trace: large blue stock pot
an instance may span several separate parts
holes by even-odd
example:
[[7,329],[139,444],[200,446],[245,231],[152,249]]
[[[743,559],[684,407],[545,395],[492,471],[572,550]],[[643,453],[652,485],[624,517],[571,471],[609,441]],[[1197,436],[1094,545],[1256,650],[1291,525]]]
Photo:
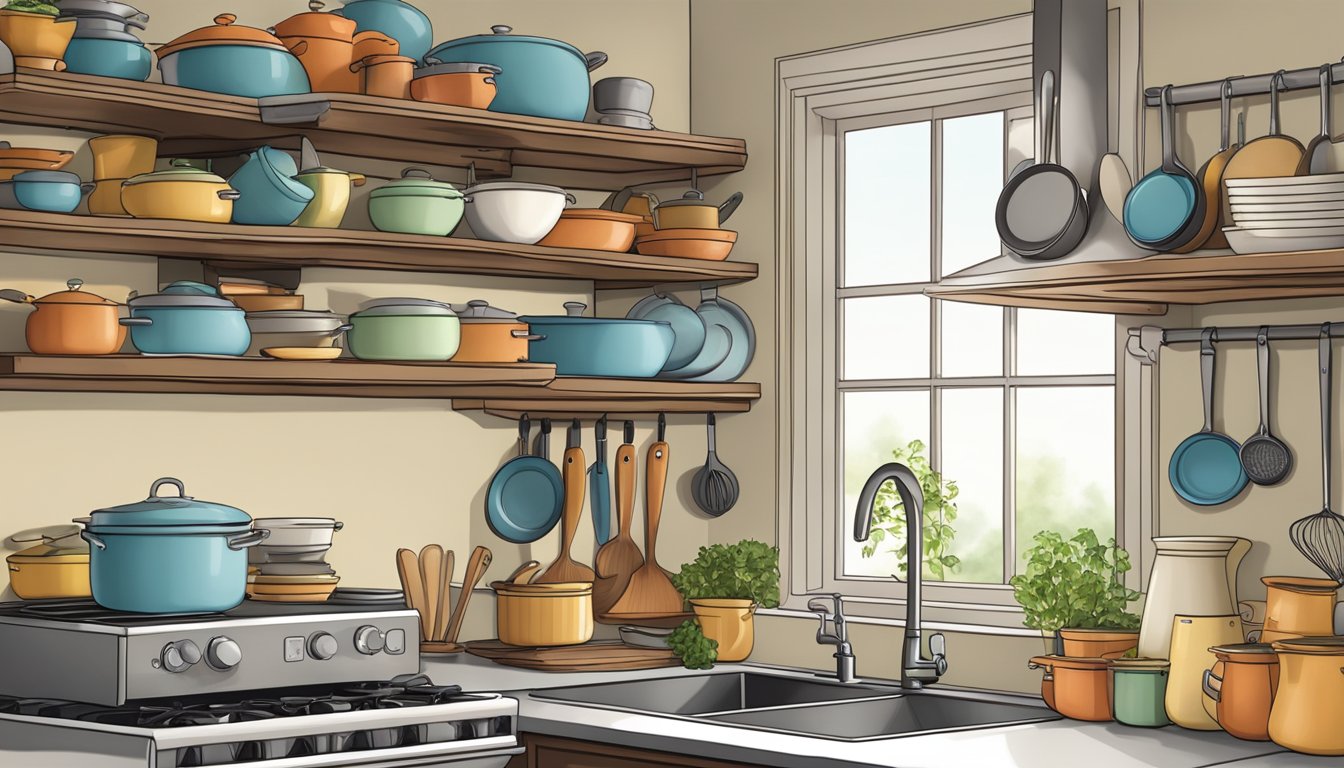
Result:
[[159,355],[209,355],[242,356],[250,346],[251,335],[243,310],[231,301],[221,296],[213,286],[190,281],[180,281],[169,285],[159,294],[132,297],[128,302],[131,316],[120,320],[121,325],[130,327],[131,342],[140,353]]

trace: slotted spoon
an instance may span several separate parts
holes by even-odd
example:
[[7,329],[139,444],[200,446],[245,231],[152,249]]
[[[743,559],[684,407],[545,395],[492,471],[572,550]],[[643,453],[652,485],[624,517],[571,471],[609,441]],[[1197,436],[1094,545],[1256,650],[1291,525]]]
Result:
[[1319,512],[1296,521],[1290,525],[1290,538],[1294,546],[1313,564],[1337,583],[1344,583],[1344,518],[1331,509],[1332,472],[1330,419],[1331,415],[1331,373],[1332,363],[1330,333],[1330,327],[1328,323],[1322,325],[1318,342],[1321,402],[1323,484],[1323,509]]
[[735,474],[718,457],[716,451],[716,417],[713,413],[707,415],[707,435],[708,451],[705,464],[695,475],[692,480],[692,496],[697,506],[709,515],[716,517],[723,515],[733,507],[738,499],[740,488]]
[[1289,474],[1293,463],[1292,453],[1284,442],[1272,434],[1269,428],[1269,366],[1268,327],[1260,326],[1256,338],[1260,420],[1257,432],[1243,443],[1239,452],[1243,468],[1250,480],[1258,485],[1265,486],[1279,484]]

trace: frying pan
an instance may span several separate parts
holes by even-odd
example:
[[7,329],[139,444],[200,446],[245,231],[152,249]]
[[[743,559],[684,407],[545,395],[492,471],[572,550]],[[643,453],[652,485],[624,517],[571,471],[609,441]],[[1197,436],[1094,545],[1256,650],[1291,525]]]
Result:
[[1074,175],[1062,166],[1052,162],[1055,107],[1054,98],[1054,72],[1047,70],[1042,73],[1037,114],[1040,118],[1035,164],[1018,172],[1008,180],[996,203],[996,226],[1002,242],[1019,257],[1036,260],[1050,260],[1060,258],[1074,249],[1086,233],[1089,211],[1083,191]]
[[1141,247],[1163,251],[1187,244],[1197,233],[1203,222],[1203,191],[1193,175],[1177,156],[1174,135],[1174,110],[1170,102],[1171,85],[1165,85],[1161,93],[1161,132],[1162,164],[1136,183],[1126,198],[1124,209],[1124,225],[1132,241]]
[[1232,84],[1230,79],[1223,81],[1220,100],[1220,124],[1221,130],[1219,150],[1199,170],[1195,175],[1204,196],[1203,216],[1200,227],[1192,239],[1186,245],[1170,248],[1174,253],[1187,253],[1203,247],[1214,248],[1228,248],[1226,238],[1222,233],[1222,173],[1228,162],[1241,146],[1230,142],[1230,112]]
[[1332,155],[1331,109],[1332,65],[1327,63],[1320,67],[1319,74],[1321,130],[1319,134],[1311,139],[1304,152],[1303,157],[1296,169],[1296,175],[1305,175],[1330,172]]
[[[1303,146],[1294,138],[1279,134],[1279,89],[1282,85],[1283,70],[1270,80],[1270,121],[1269,134],[1248,142],[1228,162],[1223,174],[1223,179],[1261,178],[1294,176],[1305,152]],[[1224,220],[1231,220],[1230,209],[1224,199]]]
[[519,423],[519,455],[511,459],[495,473],[488,488],[486,500],[486,516],[488,525],[497,536],[512,543],[529,543],[540,539],[554,527],[561,517],[563,500],[563,484],[559,469],[547,459],[529,454],[530,420],[525,413]]
[[1247,486],[1248,480],[1241,463],[1238,443],[1226,435],[1215,431],[1213,427],[1213,389],[1216,329],[1205,328],[1201,337],[1200,360],[1204,424],[1200,431],[1186,438],[1175,450],[1169,463],[1169,479],[1173,488],[1180,497],[1195,505],[1208,506],[1223,504],[1235,497]]

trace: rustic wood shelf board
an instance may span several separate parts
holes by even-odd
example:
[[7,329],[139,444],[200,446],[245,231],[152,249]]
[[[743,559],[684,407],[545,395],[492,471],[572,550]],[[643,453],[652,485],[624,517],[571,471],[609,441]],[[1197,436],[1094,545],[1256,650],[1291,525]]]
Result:
[[988,304],[1113,313],[1153,315],[1164,314],[1170,304],[1199,305],[1223,302],[1337,296],[1344,291],[1344,249],[1269,254],[1159,255],[1142,259],[1019,266],[995,273],[951,275],[925,292],[934,298]]
[[500,243],[472,239],[393,234],[375,231],[253,226],[0,210],[0,244],[18,248],[34,248],[104,254],[113,253],[272,266],[322,266],[536,278],[592,280],[601,288],[646,287],[674,282],[730,284],[756,278],[757,264],[737,261],[720,262]]
[[474,162],[482,179],[511,175],[514,167],[550,168],[572,172],[587,185],[609,175],[611,188],[632,184],[687,179],[693,167],[703,176],[736,172],[744,167],[747,155],[744,140],[658,131],[646,131],[351,94],[310,94],[254,100],[153,83],[18,68],[14,74],[0,75],[0,121],[112,133],[137,133],[159,137],[163,156],[207,156],[233,153],[264,143],[296,150],[300,134],[309,137],[320,151],[401,163],[464,167]]

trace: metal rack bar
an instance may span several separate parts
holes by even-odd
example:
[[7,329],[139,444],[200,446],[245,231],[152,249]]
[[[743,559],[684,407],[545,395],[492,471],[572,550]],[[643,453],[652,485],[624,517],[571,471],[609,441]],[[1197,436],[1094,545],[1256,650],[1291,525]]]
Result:
[[[1176,105],[1217,102],[1221,99],[1222,80],[1177,86],[1172,89],[1170,103]],[[1276,73],[1230,77],[1232,88],[1232,97],[1239,97],[1268,94],[1271,80]],[[1319,88],[1320,66],[1285,71],[1283,91]],[[1145,105],[1151,107],[1160,106],[1161,87],[1152,87],[1145,90]],[[1344,84],[1344,63],[1335,63],[1332,67],[1333,82]]]
[[[1319,338],[1322,324],[1304,324],[1300,325],[1268,325],[1268,340],[1315,340]],[[1214,327],[1213,341],[1254,341],[1257,337],[1260,326]],[[1203,328],[1190,329],[1163,329],[1161,343],[1167,345],[1178,343],[1196,343],[1201,341]],[[1344,337],[1344,322],[1329,323],[1329,335],[1333,338]]]

